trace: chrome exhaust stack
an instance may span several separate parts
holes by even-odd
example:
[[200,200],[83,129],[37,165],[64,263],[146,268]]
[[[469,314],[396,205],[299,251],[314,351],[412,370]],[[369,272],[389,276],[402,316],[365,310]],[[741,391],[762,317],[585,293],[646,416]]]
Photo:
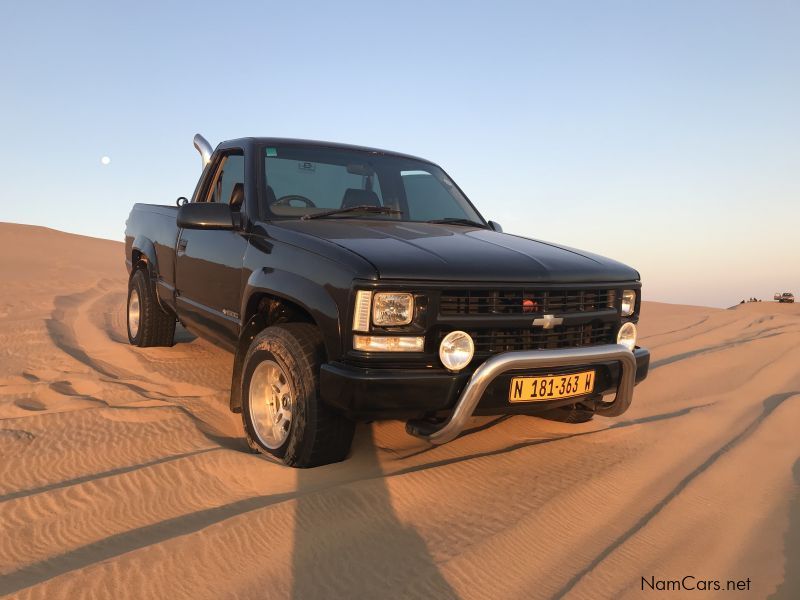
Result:
[[194,146],[200,154],[201,156],[203,168],[210,162],[213,150],[210,144],[201,134],[197,133],[193,139]]

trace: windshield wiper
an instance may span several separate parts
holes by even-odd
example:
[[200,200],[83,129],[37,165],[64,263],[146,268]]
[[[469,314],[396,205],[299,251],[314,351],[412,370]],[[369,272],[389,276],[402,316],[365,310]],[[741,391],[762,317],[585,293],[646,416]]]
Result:
[[403,214],[400,210],[395,209],[384,206],[361,205],[344,208],[334,209],[317,213],[308,214],[301,217],[302,220],[306,220],[353,212],[365,212],[375,214]]
[[443,219],[437,219],[425,221],[428,223],[437,224],[452,224],[459,225],[470,226],[487,229],[487,225],[479,222],[468,219],[462,218],[445,218]]

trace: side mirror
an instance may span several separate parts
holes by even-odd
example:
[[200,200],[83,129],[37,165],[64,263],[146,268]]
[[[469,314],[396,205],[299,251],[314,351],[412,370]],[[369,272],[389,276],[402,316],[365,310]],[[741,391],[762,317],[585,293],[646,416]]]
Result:
[[494,221],[489,220],[488,223],[489,227],[494,231],[501,233],[503,232],[503,230],[500,224]]
[[177,214],[177,225],[181,228],[192,229],[215,230],[230,230],[234,228],[233,224],[232,213],[228,204],[216,203],[190,203],[179,207]]

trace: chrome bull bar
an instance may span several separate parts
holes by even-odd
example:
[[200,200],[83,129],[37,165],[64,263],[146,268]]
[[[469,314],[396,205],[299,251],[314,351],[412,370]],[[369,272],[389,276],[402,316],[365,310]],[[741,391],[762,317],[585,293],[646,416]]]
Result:
[[462,392],[451,415],[443,423],[437,424],[416,420],[407,422],[406,429],[408,433],[437,445],[446,443],[454,439],[461,433],[487,388],[496,377],[508,371],[526,369],[536,369],[582,365],[587,366],[597,363],[618,361],[621,366],[619,381],[615,398],[612,402],[604,402],[596,408],[596,412],[605,416],[617,416],[625,412],[631,403],[635,381],[637,366],[633,352],[618,343],[598,346],[547,350],[518,351],[502,353],[492,356],[477,368],[470,378]]

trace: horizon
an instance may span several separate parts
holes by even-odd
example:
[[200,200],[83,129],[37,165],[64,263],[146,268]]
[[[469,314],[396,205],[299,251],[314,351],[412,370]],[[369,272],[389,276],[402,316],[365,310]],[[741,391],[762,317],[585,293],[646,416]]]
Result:
[[[756,302],[767,302],[778,303],[774,298],[774,293],[781,293],[792,290],[780,290],[761,297],[749,296],[739,300],[728,306],[715,306],[704,304],[700,304],[689,302],[681,302],[651,299],[643,295],[642,302],[653,303],[668,304],[678,306],[682,306],[706,308],[717,308],[723,310],[735,308],[744,302],[746,304],[751,303],[750,298],[756,298]],[[124,240],[95,236],[72,232],[36,224],[0,221],[0,225],[15,225],[27,227],[35,227],[49,230],[54,232],[101,240],[124,244]]]
[[796,224],[800,221],[800,39],[796,34],[800,5],[717,2],[695,3],[545,6],[523,3],[431,5],[413,2],[403,13],[365,3],[291,6],[244,3],[221,15],[217,3],[194,3],[191,10],[151,3],[120,7],[97,4],[49,7],[43,19],[36,3],[15,6],[0,27],[6,93],[0,99],[0,120],[6,139],[0,154],[6,188],[0,219],[119,241],[133,202],[172,204],[177,196],[189,196],[200,173],[200,160],[190,141],[198,131],[215,145],[225,139],[259,135],[329,140],[385,148],[429,158],[448,172],[487,219],[499,221],[507,232],[609,256],[641,271],[644,300],[726,308],[754,296],[770,301],[774,292],[800,291]]

